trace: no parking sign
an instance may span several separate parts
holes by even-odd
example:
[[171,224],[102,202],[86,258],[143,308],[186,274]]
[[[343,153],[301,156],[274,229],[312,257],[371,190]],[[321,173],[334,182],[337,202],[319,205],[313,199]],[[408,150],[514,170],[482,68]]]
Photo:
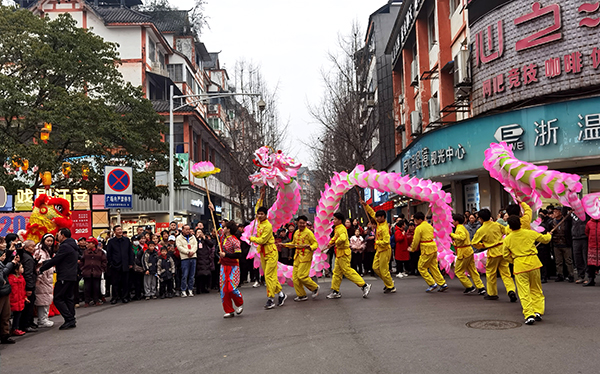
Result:
[[105,166],[105,208],[132,208],[132,167],[121,167]]

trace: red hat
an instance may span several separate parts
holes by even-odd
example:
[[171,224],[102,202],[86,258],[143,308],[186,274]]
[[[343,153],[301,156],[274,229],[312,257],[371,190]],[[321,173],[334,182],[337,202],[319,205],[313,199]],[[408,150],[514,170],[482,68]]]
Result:
[[98,240],[92,236],[88,237],[90,238],[87,238],[86,242],[92,243],[97,246],[98,244]]

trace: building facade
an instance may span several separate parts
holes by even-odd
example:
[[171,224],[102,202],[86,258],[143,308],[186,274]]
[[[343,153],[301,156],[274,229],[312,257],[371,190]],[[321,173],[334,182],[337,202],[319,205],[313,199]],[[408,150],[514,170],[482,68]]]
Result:
[[[187,11],[172,10],[149,12],[138,11],[134,7],[141,4],[141,0],[74,0],[68,1],[41,0],[37,1],[25,1],[22,5],[38,15],[53,18],[63,13],[69,13],[81,27],[89,29],[108,41],[117,43],[121,61],[119,69],[125,80],[142,89],[148,99],[152,101],[156,112],[162,115],[168,124],[170,87],[175,86],[175,95],[195,95],[212,93],[217,85],[219,92],[227,92],[227,72],[219,66],[218,53],[209,53],[204,44],[197,39],[191,30]],[[175,150],[178,164],[183,170],[184,183],[176,192],[175,220],[182,224],[210,220],[205,182],[190,175],[190,165],[200,161],[210,161],[221,168],[222,172],[208,178],[207,183],[216,211],[217,218],[236,219],[241,220],[242,215],[238,193],[232,182],[232,166],[235,162],[223,123],[228,120],[227,115],[217,121],[214,115],[220,113],[220,104],[208,105],[208,100],[201,101],[196,98],[175,101],[174,122]],[[133,209],[119,211],[124,228],[133,231],[136,226],[149,225],[159,229],[168,225],[168,196],[163,196],[161,203],[148,200],[144,201],[134,196]],[[116,210],[111,210],[112,222],[116,221]]]
[[[511,198],[483,167],[484,152],[492,142],[506,142],[512,146],[517,158],[553,169],[581,175],[584,193],[599,191],[600,153],[600,47],[597,42],[600,32],[598,7],[573,1],[487,0],[417,0],[404,3],[388,46],[394,61],[394,90],[397,119],[401,129],[397,134],[397,157],[386,169],[440,182],[453,195],[453,207],[457,212],[488,207],[495,213],[511,202]],[[410,209],[426,211],[426,204]]]

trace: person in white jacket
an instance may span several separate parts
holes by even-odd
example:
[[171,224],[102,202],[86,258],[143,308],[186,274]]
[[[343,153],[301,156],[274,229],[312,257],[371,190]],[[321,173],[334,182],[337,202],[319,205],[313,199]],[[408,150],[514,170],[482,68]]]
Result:
[[189,225],[184,225],[182,229],[182,234],[177,237],[176,242],[176,246],[180,253],[181,257],[181,268],[182,272],[181,287],[181,297],[194,296],[193,292],[196,266],[196,261],[198,245],[196,238],[193,234]]
[[363,252],[366,247],[366,243],[363,238],[360,234],[360,229],[355,229],[355,235],[351,237],[349,242],[350,244],[350,248],[352,251],[351,263],[351,267],[355,270],[362,276],[364,272],[363,265]]

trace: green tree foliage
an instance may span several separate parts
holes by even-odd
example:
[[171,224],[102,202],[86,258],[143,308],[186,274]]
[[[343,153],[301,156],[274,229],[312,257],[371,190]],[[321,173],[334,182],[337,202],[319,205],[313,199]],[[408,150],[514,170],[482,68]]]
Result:
[[[53,176],[53,186],[59,188],[82,188],[101,194],[104,188],[104,165],[134,166],[134,193],[158,201],[167,189],[154,187],[154,171],[168,169],[168,144],[162,140],[167,129],[139,88],[126,83],[118,70],[119,58],[116,44],[107,42],[90,31],[80,28],[70,15],[62,14],[53,20],[36,16],[30,12],[9,7],[0,7],[0,159],[8,163],[16,156],[29,161],[29,173],[15,172],[5,167],[0,174],[0,185],[6,186],[11,192],[20,187],[39,187],[41,183],[39,172],[50,171]],[[39,140],[43,123],[52,123],[53,129],[47,144]],[[69,179],[62,175],[61,166],[66,160],[72,164],[72,172]],[[83,164],[89,165],[90,173],[87,182],[82,177]]]

